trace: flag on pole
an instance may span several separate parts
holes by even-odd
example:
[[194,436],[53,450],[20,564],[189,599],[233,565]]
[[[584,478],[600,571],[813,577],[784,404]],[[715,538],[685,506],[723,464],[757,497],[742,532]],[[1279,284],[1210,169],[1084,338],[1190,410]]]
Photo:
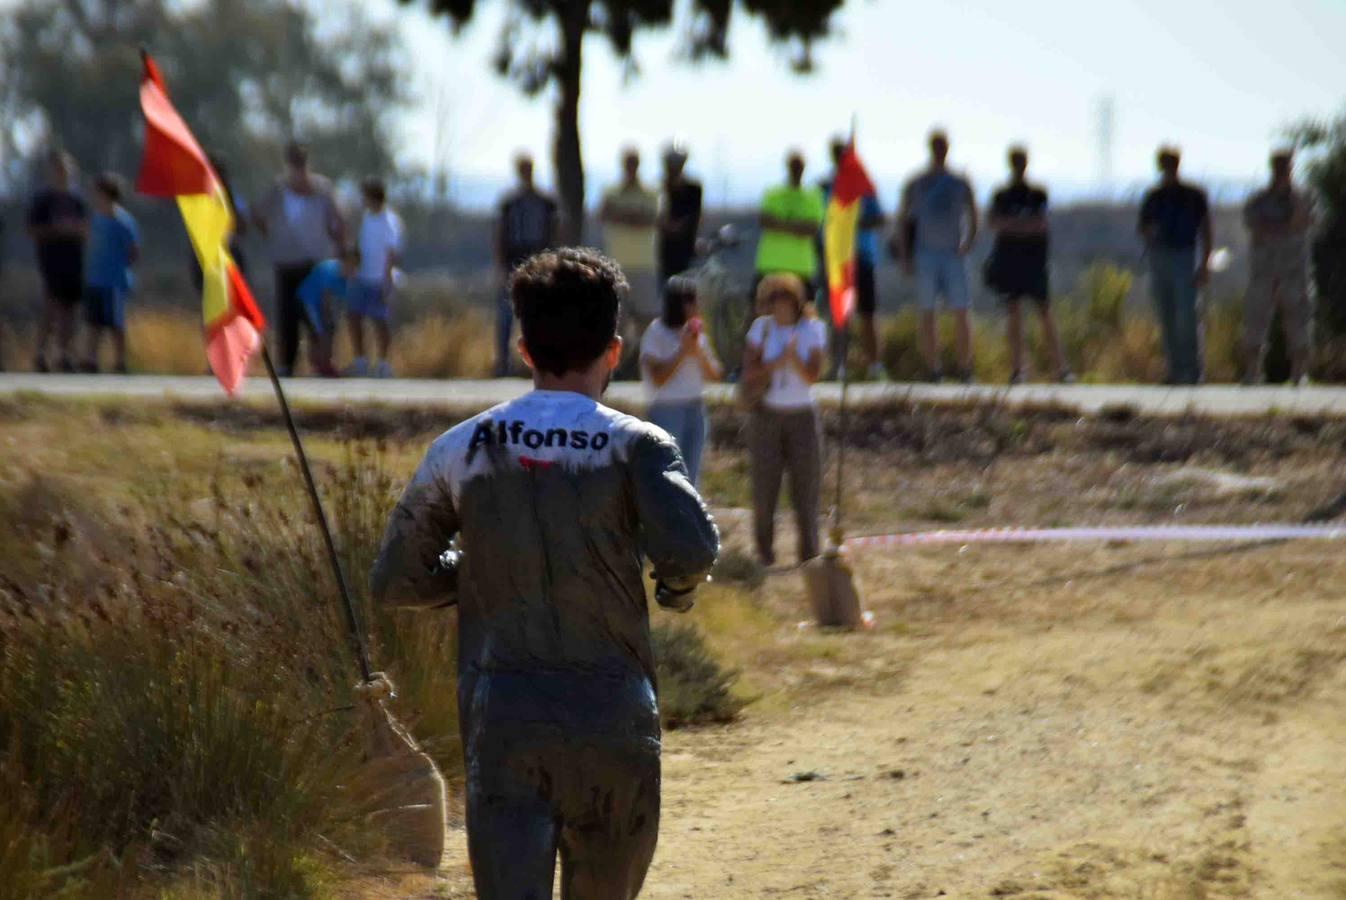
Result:
[[249,361],[258,350],[265,321],[227,248],[234,225],[233,211],[224,186],[189,129],[170,101],[159,69],[147,53],[142,53],[144,68],[140,91],[141,106],[146,120],[145,144],[136,190],[148,196],[175,197],[203,275],[203,319],[207,358],[211,369],[228,395],[235,395],[245,375]]
[[844,327],[855,304],[855,261],[858,229],[863,199],[875,193],[873,185],[856,152],[852,138],[838,166],[824,220],[824,247],[831,314],[833,327],[839,329]]

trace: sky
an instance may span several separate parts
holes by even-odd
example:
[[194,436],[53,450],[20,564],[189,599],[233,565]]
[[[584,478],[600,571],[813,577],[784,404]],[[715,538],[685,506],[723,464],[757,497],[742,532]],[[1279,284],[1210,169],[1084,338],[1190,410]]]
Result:
[[[1090,195],[1101,185],[1100,106],[1109,97],[1114,110],[1111,162],[1113,190],[1133,190],[1152,175],[1154,149],[1167,141],[1182,146],[1187,175],[1210,181],[1219,193],[1263,178],[1267,153],[1287,124],[1306,116],[1327,116],[1346,110],[1346,0],[1107,0],[938,0],[851,0],[834,19],[835,36],[817,48],[817,71],[808,77],[795,76],[757,22],[740,16],[731,37],[731,61],[692,67],[677,60],[678,29],[639,36],[635,49],[642,73],[632,80],[599,37],[586,41],[581,125],[591,190],[614,177],[620,148],[631,143],[647,153],[653,178],[655,154],[674,135],[692,150],[691,170],[704,181],[710,203],[749,201],[783,175],[783,156],[791,146],[805,150],[814,176],[823,174],[828,137],[858,122],[858,148],[888,203],[905,175],[923,164],[927,131],[941,125],[952,137],[951,165],[969,174],[981,193],[1003,176],[1006,145],[1023,141],[1031,150],[1033,175],[1065,195]],[[548,159],[552,108],[545,96],[529,100],[489,68],[505,4],[483,0],[478,18],[455,39],[446,22],[386,0],[366,0],[371,17],[395,22],[406,38],[413,102],[399,120],[399,162],[447,169],[457,200],[482,205],[508,180],[511,157],[521,148]]]

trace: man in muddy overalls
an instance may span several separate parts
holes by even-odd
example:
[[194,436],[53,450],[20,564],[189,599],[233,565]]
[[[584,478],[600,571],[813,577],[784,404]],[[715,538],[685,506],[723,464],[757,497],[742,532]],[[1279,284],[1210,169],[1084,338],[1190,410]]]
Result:
[[1297,385],[1305,382],[1310,358],[1313,307],[1310,274],[1310,234],[1314,219],[1313,198],[1293,185],[1293,154],[1288,149],[1271,155],[1271,184],[1249,197],[1244,209],[1244,219],[1251,238],[1250,278],[1245,299],[1243,347],[1244,353],[1244,384],[1256,384],[1262,380],[1264,348],[1274,311],[1279,309],[1291,363],[1291,381]]
[[618,900],[637,896],[655,850],[660,804],[660,734],[643,565],[652,565],[656,599],[662,607],[684,612],[716,559],[719,535],[670,437],[655,426],[607,408],[598,402],[621,356],[619,309],[626,285],[619,267],[596,251],[568,249],[537,255],[515,270],[510,293],[522,333],[518,348],[533,372],[535,391],[456,425],[433,443],[392,514],[372,576],[373,597],[382,605],[429,608],[458,605],[460,722],[466,763],[468,844],[477,893],[484,900],[550,899],[556,856],[560,853],[562,896],[574,900]]

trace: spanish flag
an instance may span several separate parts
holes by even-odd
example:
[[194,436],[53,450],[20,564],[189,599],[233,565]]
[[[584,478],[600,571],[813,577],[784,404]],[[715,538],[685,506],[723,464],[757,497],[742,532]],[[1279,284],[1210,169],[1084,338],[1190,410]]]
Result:
[[136,188],[142,195],[175,197],[203,273],[203,314],[207,362],[227,394],[235,395],[246,373],[249,361],[258,350],[265,321],[227,248],[234,225],[231,204],[224,187],[192,133],[169,100],[159,69],[148,54],[142,54],[144,67],[140,92],[141,105],[146,121],[145,145]]
[[857,237],[863,198],[875,193],[874,186],[858,157],[852,138],[838,166],[824,222],[824,255],[826,263],[831,315],[833,327],[838,330],[844,327],[855,304],[855,260]]

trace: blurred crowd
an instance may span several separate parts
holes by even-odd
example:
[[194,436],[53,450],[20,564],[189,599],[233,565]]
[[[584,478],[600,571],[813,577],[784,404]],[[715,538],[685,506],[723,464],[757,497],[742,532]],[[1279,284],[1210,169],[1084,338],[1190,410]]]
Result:
[[[666,148],[660,184],[644,181],[639,152],[623,151],[620,180],[605,191],[597,210],[604,252],[620,266],[627,283],[623,325],[627,359],[619,374],[644,380],[650,400],[649,417],[677,439],[694,482],[699,476],[708,423],[702,396],[706,383],[731,378],[747,414],[758,553],[764,563],[774,562],[772,524],[781,482],[788,478],[804,559],[817,555],[821,446],[811,386],[848,354],[849,334],[832,334],[815,310],[815,298],[826,290],[821,232],[834,179],[850,144],[839,137],[829,146],[833,170],[810,184],[802,152],[787,154],[783,182],[765,191],[759,209],[754,278],[738,322],[716,322],[741,334],[742,359],[720,361],[702,315],[702,186],[687,174],[688,152],[677,143]],[[866,378],[883,380],[875,323],[879,301],[875,272],[885,248],[914,284],[918,310],[918,343],[929,381],[972,382],[973,341],[968,254],[984,222],[995,237],[980,277],[1005,306],[1013,385],[1026,380],[1023,306],[1036,312],[1054,381],[1074,381],[1051,315],[1049,192],[1029,178],[1029,151],[1017,145],[1007,153],[1008,174],[982,211],[969,178],[951,168],[949,135],[933,131],[926,166],[908,179],[889,213],[873,193],[861,199],[854,267],[854,326]],[[358,222],[343,215],[329,179],[311,170],[307,148],[294,142],[285,149],[283,170],[253,204],[234,194],[225,162],[212,160],[235,212],[235,231],[230,250],[239,266],[255,280],[239,238],[253,230],[265,243],[275,285],[271,313],[278,371],[285,377],[298,373],[302,342],[308,373],[326,377],[391,377],[392,320],[404,243],[404,222],[389,205],[384,181],[371,176],[362,183]],[[45,185],[30,199],[27,223],[45,293],[33,363],[36,372],[98,372],[105,341],[111,348],[111,371],[127,369],[126,309],[141,244],[136,222],[121,203],[125,188],[116,174],[99,174],[85,190],[67,153],[49,154]],[[1281,316],[1295,385],[1305,383],[1313,317],[1309,240],[1315,217],[1312,196],[1295,185],[1293,154],[1280,149],[1271,155],[1269,180],[1243,206],[1252,249],[1241,340],[1248,381],[1258,380],[1273,314]],[[1207,193],[1180,177],[1180,151],[1166,146],[1157,153],[1158,180],[1142,199],[1136,229],[1144,248],[1170,385],[1194,385],[1202,382],[1202,290],[1209,280],[1214,237]],[[495,327],[495,374],[504,377],[519,370],[508,278],[525,260],[559,244],[561,207],[535,183],[533,159],[521,154],[515,161],[516,183],[500,201],[493,240],[500,287]],[[955,368],[944,372],[936,320],[941,308],[953,321]],[[339,372],[333,360],[333,337],[344,323],[354,358]]]
[[[928,380],[971,382],[974,340],[967,257],[984,223],[994,235],[992,250],[979,275],[1006,311],[1012,383],[1027,381],[1023,306],[1036,312],[1052,379],[1067,383],[1075,379],[1062,351],[1051,309],[1049,192],[1028,177],[1029,155],[1025,147],[1009,148],[1007,181],[992,192],[983,211],[969,178],[949,166],[949,135],[937,130],[929,136],[929,163],[908,180],[888,213],[876,194],[862,198],[855,261],[855,331],[866,378],[884,379],[874,319],[880,301],[875,273],[885,248],[912,282],[918,305],[918,344]],[[358,221],[347,222],[328,179],[311,170],[307,148],[294,142],[285,149],[283,171],[253,204],[229,191],[236,215],[233,256],[247,270],[240,238],[251,229],[263,240],[272,270],[275,353],[282,375],[296,374],[303,342],[308,372],[323,376],[391,376],[391,311],[401,274],[404,228],[379,177],[363,181]],[[45,293],[33,363],[35,371],[98,372],[104,343],[111,345],[111,371],[126,371],[126,309],[141,244],[135,220],[120,203],[125,186],[114,173],[99,174],[84,189],[73,159],[58,150],[48,155],[46,184],[31,198],[26,219]],[[638,151],[622,153],[620,180],[605,191],[596,212],[603,250],[622,266],[630,285],[624,327],[629,347],[636,348],[654,323],[675,321],[665,302],[670,279],[687,273],[696,283],[703,191],[687,173],[688,152],[676,143],[665,151],[660,183],[644,180]],[[1274,152],[1268,183],[1248,198],[1243,212],[1252,247],[1241,338],[1245,379],[1258,381],[1273,315],[1280,313],[1294,384],[1306,381],[1313,319],[1309,240],[1315,221],[1313,197],[1295,184],[1292,151]],[[1207,193],[1180,177],[1180,151],[1166,146],[1157,153],[1158,181],[1143,197],[1137,227],[1149,267],[1150,285],[1170,385],[1202,382],[1202,289],[1209,280],[1214,237]],[[761,198],[752,299],[767,276],[792,275],[802,283],[810,317],[814,296],[825,290],[820,234],[834,174],[809,183],[803,152],[789,152],[783,180]],[[533,159],[521,154],[515,161],[516,184],[500,201],[493,240],[500,285],[495,328],[495,374],[502,377],[517,370],[507,276],[523,259],[558,244],[560,207],[535,181]],[[954,323],[953,369],[944,371],[936,321],[941,307]],[[354,357],[340,371],[333,361],[333,338],[344,323]],[[649,374],[635,351],[622,375]],[[847,344],[834,339],[828,349],[833,371]],[[835,165],[848,143],[836,138],[829,149]],[[212,160],[228,191],[229,175],[223,160]],[[743,315],[743,336],[755,317]]]

